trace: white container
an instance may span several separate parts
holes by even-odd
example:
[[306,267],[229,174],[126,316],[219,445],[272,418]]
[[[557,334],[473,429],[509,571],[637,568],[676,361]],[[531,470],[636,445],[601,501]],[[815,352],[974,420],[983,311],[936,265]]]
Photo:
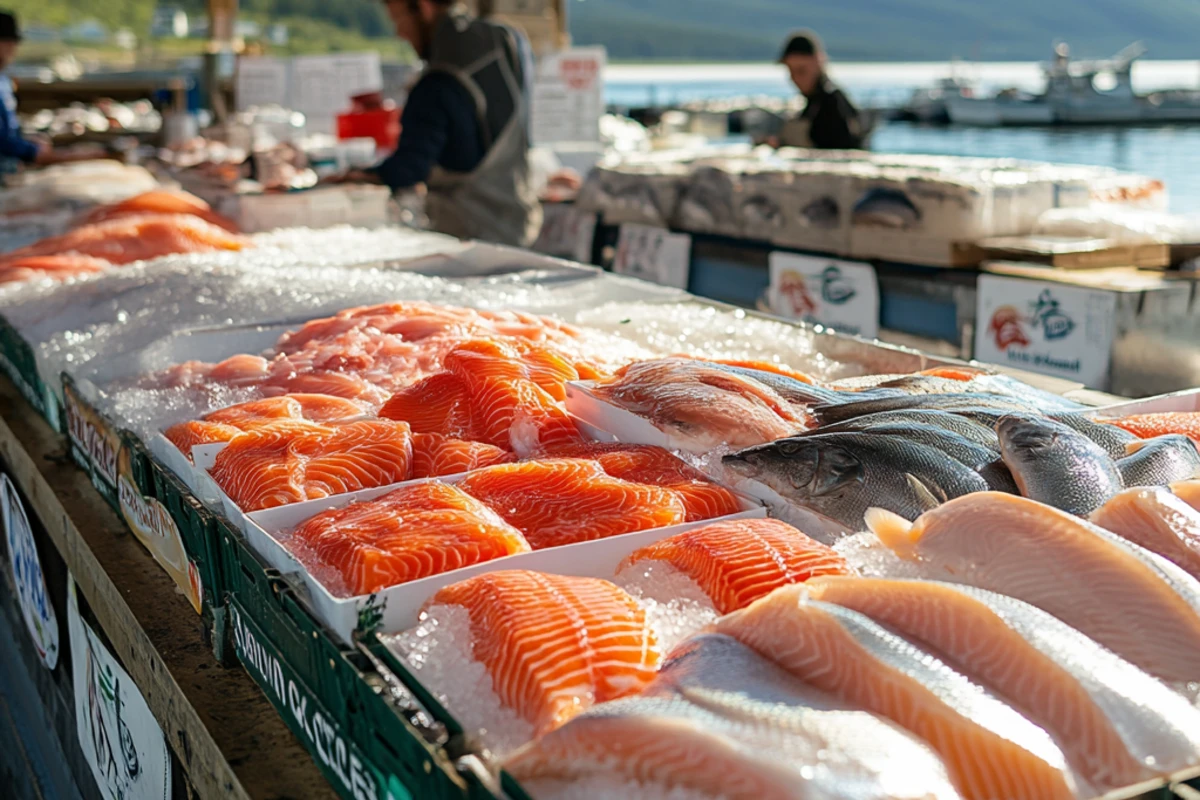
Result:
[[361,227],[377,227],[387,224],[390,193],[386,187],[366,185],[345,185],[320,187],[303,191],[235,196],[225,209],[245,233],[258,233],[281,228],[302,227],[321,229],[343,224]]
[[[750,498],[741,497],[742,509],[739,513],[709,520],[620,535],[598,540],[509,556],[384,589],[375,594],[344,598],[334,597],[276,538],[321,512],[377,498],[404,486],[429,481],[411,481],[405,483],[277,508],[245,515],[243,528],[251,548],[271,566],[283,573],[295,574],[308,590],[316,616],[347,644],[352,642],[362,610],[371,608],[381,612],[381,630],[391,632],[408,629],[416,625],[421,607],[440,589],[476,575],[503,570],[520,569],[572,576],[611,579],[623,559],[635,551],[676,534],[724,520],[765,517],[765,510]],[[446,483],[457,483],[464,475],[435,479]]]

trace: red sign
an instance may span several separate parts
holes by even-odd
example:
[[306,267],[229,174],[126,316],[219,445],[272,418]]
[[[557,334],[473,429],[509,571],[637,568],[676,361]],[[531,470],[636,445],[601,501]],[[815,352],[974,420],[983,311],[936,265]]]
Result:
[[560,75],[565,85],[576,91],[583,91],[592,87],[598,76],[600,68],[598,61],[593,58],[582,58],[562,57],[559,62]]

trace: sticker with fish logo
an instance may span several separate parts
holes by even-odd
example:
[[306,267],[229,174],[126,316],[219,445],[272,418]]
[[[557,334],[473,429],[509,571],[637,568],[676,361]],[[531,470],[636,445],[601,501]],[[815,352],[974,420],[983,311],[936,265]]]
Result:
[[77,732],[81,748],[103,797],[118,800],[151,800],[171,797],[171,777],[170,758],[162,731],[133,680],[105,645],[100,637],[81,616],[76,587],[73,580],[68,580],[68,623],[71,649]]
[[769,293],[771,309],[782,316],[824,325],[839,331],[873,338],[878,333],[879,305],[878,283],[874,268],[868,264],[791,253],[775,252],[769,256],[770,285]]
[[1080,382],[1091,388],[1107,390],[1112,362],[1117,296],[1110,291],[1061,285],[1050,281],[986,274],[980,276],[977,287],[977,321],[974,357],[980,361],[1002,364]]
[[1033,307],[1032,320],[1041,326],[1044,335],[1047,340],[1054,340],[1063,339],[1070,335],[1075,329],[1075,322],[1060,307],[1059,301],[1054,298],[1049,289],[1042,291]]
[[857,293],[854,282],[842,274],[841,269],[834,265],[830,265],[822,273],[821,291],[822,299],[826,302],[838,305],[845,304],[854,298]]
[[53,670],[57,664],[59,651],[59,629],[55,610],[50,600],[30,521],[19,493],[7,474],[0,474],[0,506],[13,582],[26,627],[32,638],[40,660],[46,668]]

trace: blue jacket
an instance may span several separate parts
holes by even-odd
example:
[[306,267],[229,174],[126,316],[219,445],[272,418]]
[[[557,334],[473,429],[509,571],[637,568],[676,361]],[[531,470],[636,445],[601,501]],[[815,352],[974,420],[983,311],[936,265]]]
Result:
[[37,159],[38,147],[22,136],[17,115],[17,106],[12,81],[5,75],[0,72],[0,157],[15,159],[30,163]]

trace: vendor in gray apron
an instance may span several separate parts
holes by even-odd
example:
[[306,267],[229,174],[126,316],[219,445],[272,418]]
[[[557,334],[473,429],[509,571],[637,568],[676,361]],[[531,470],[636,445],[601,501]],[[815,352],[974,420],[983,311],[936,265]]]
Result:
[[36,142],[25,139],[21,132],[17,115],[17,106],[12,83],[6,71],[16,56],[21,37],[17,21],[12,14],[0,12],[0,173],[9,174],[18,171],[21,165],[51,161],[51,150],[48,142]]
[[409,41],[428,66],[410,93],[401,119],[402,133],[396,152],[364,177],[380,181],[399,193],[423,183],[427,188],[425,207],[432,229],[449,235],[523,247],[533,244],[540,230],[543,215],[531,182],[528,148],[527,44],[519,33],[505,26],[476,18],[447,0],[388,0],[386,6],[400,37]]
[[778,136],[778,146],[784,146],[826,149],[857,149],[863,147],[863,131],[859,113],[842,92],[825,74],[826,56],[819,38],[813,32],[805,31],[792,35],[786,43],[779,62],[788,68],[791,79],[806,99],[807,105],[799,117],[785,122]]

